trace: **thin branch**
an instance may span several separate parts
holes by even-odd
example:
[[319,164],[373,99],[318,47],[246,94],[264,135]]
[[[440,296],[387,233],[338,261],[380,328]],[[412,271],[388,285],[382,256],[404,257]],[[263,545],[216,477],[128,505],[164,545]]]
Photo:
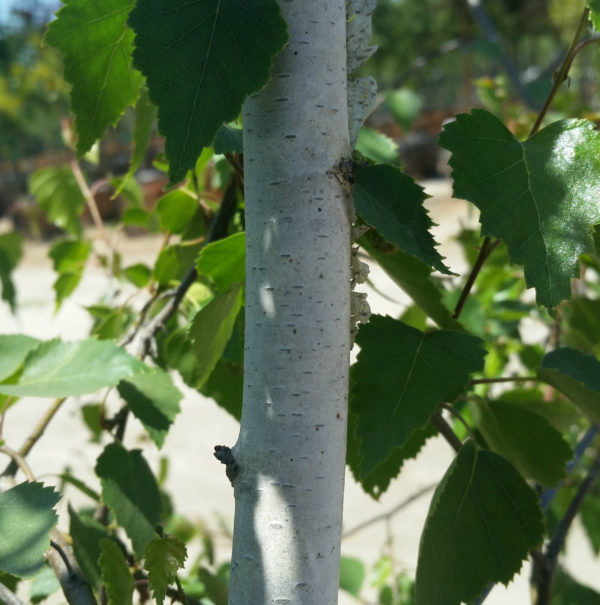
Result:
[[[65,397],[55,399],[51,405],[18,451],[18,454],[23,458],[28,455],[31,450],[44,433],[47,427],[54,416],[66,399]],[[13,459],[2,473],[3,476],[14,476],[18,467],[15,457]]]
[[416,492],[398,504],[386,513],[382,513],[367,520],[348,530],[342,534],[342,540],[346,539],[355,534],[381,521],[387,521],[395,516],[399,512],[437,487],[437,483],[433,483]]
[[54,529],[51,534],[51,547],[45,552],[45,557],[52,568],[60,584],[69,605],[97,605],[92,589],[83,574],[76,560],[72,547],[58,530]]
[[450,445],[457,453],[462,446],[462,443],[446,420],[443,417],[440,411],[436,410],[431,418],[431,423],[435,426]]
[[485,237],[476,260],[466,281],[456,306],[452,315],[453,319],[458,319],[468,298],[477,276],[487,259],[496,247],[500,244],[500,239],[493,243],[492,242],[490,237]]
[[[599,426],[595,424],[586,431],[586,432],[575,448],[573,458],[567,463],[566,467],[567,473],[571,472],[579,462],[587,449],[599,431]],[[540,500],[542,510],[546,510],[549,506],[556,495],[560,486],[564,483],[562,481],[557,487],[547,488],[542,494]]]
[[35,481],[35,477],[31,469],[22,455],[18,452],[3,444],[0,448],[0,452],[10,456],[12,460],[11,464],[15,465],[15,471],[10,473],[5,472],[4,475],[12,477],[16,474],[16,470],[19,469],[24,473],[28,481],[32,482]]
[[543,106],[538,115],[529,135],[531,138],[539,129],[558,90],[566,79],[574,57],[578,51],[578,41],[587,25],[590,9],[586,7],[583,11],[579,24],[560,68],[554,79],[553,85]]
[[28,605],[20,599],[2,583],[0,583],[0,600],[7,605]]
[[112,248],[101,217],[94,197],[84,177],[77,159],[72,160],[70,165],[74,176],[84,198],[93,221],[101,237],[106,243],[111,250]]
[[[140,338],[139,355],[143,357],[147,354],[152,339],[157,332],[164,327],[170,318],[175,314],[188,290],[197,278],[197,272],[194,264],[183,279],[169,302],[150,322],[147,326],[140,330]],[[237,201],[237,181],[233,177],[228,184],[218,211],[214,218],[208,235],[206,239],[207,244],[223,238],[227,233],[227,227]]]
[[563,517],[559,522],[553,537],[547,545],[543,552],[539,551],[532,551],[533,568],[531,581],[536,605],[551,605],[552,586],[558,562],[558,557],[564,546],[568,532],[587,494],[600,474],[600,453],[598,453],[587,475],[580,485],[575,495],[571,501]]
[[575,517],[579,511],[585,497],[600,474],[600,453],[598,453],[587,475],[580,485],[567,510],[558,525],[554,535],[546,549],[546,555],[548,559],[556,565],[557,558],[563,547],[565,542],[566,536]]
[[520,382],[526,382],[531,381],[538,382],[540,379],[536,376],[516,376],[512,377],[487,378],[481,379],[474,379],[470,381],[470,385],[485,384],[503,383]]

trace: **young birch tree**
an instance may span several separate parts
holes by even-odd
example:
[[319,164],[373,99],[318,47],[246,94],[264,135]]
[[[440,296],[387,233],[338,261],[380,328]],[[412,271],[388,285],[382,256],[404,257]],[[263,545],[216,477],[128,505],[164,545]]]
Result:
[[234,481],[236,504],[230,598],[231,605],[254,603],[337,603],[345,458],[350,338],[350,254],[351,204],[338,166],[350,154],[346,86],[346,9],[344,1],[280,2],[289,27],[290,42],[277,58],[268,85],[246,101],[243,109],[246,222],[246,315],[244,400],[240,436],[232,452],[239,469]]

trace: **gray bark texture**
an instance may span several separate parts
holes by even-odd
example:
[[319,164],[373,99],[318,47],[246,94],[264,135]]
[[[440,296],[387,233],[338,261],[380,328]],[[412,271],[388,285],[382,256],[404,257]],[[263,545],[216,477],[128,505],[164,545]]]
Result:
[[247,100],[243,108],[245,192],[247,245],[246,272],[246,315],[244,399],[240,435],[232,451],[236,466],[234,489],[236,504],[229,605],[333,605],[337,603],[345,460],[350,339],[350,235],[352,215],[347,189],[337,167],[349,154],[346,58],[346,6],[344,0],[281,0],[281,8],[289,26],[290,42],[276,59],[269,84]]

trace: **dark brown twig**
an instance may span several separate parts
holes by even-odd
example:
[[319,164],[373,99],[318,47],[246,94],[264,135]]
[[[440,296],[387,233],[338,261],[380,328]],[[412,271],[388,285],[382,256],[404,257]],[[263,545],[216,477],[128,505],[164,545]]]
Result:
[[468,298],[477,276],[487,259],[496,247],[500,244],[500,239],[492,243],[490,237],[485,237],[476,260],[466,281],[456,306],[452,315],[453,319],[458,319]]
[[449,424],[443,417],[440,411],[438,410],[431,416],[431,423],[435,426],[450,445],[457,453],[462,446],[462,443]]
[[532,581],[535,592],[535,605],[551,605],[552,584],[558,563],[558,557],[564,546],[568,532],[587,494],[600,474],[600,452],[596,457],[584,480],[580,484],[564,515],[560,521],[552,538],[543,551],[532,551],[531,555],[533,560]]

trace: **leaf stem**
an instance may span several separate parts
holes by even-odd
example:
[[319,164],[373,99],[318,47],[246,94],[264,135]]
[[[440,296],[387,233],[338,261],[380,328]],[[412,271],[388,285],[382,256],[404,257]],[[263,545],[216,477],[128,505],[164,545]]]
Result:
[[500,244],[500,239],[492,243],[491,239],[488,235],[484,240],[481,247],[477,258],[466,281],[456,306],[452,315],[453,319],[458,319],[462,311],[477,277],[484,263],[496,247]]
[[540,128],[543,121],[557,92],[564,81],[566,79],[574,58],[581,48],[578,48],[578,41],[587,25],[590,9],[586,7],[583,12],[576,31],[564,58],[560,68],[555,75],[553,85],[543,106],[539,113],[537,118],[529,134],[529,137],[533,136]]

